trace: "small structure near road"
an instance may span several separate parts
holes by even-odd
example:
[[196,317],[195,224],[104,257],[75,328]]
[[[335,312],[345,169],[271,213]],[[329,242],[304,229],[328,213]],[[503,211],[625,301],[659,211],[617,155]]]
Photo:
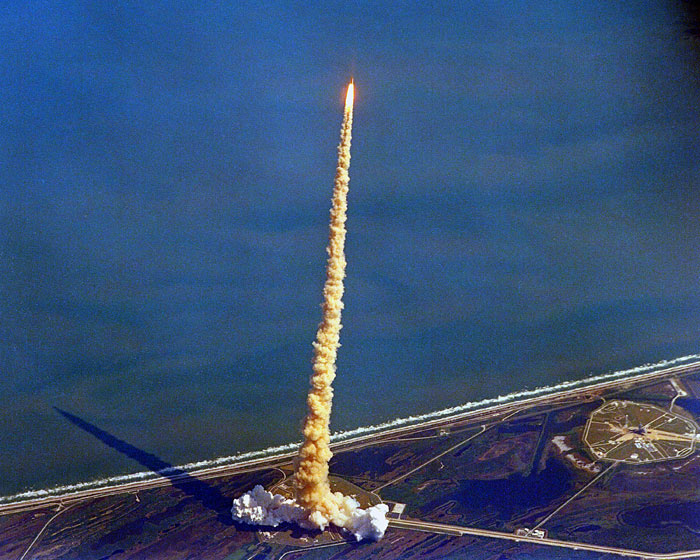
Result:
[[389,515],[392,518],[399,519],[403,513],[406,505],[403,503],[395,503]]
[[533,538],[543,539],[547,537],[547,534],[546,530],[536,528],[534,529],[529,529],[526,527],[519,528],[514,532],[518,536],[535,537]]

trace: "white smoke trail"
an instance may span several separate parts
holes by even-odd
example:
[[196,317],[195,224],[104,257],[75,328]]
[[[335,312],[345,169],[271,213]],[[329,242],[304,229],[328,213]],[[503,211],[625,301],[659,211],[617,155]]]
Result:
[[[405,427],[427,421],[448,418],[457,414],[553,393],[565,390],[588,386],[596,383],[635,375],[677,365],[694,360],[700,360],[700,354],[692,354],[686,356],[586,378],[579,380],[566,381],[555,385],[511,393],[506,395],[474,401],[424,414],[398,418],[382,423],[334,433],[331,437],[331,442],[339,442],[400,427]],[[41,498],[57,497],[77,492],[159,478],[158,474],[151,471],[146,471],[99,479],[92,481],[22,492],[0,498],[0,503],[5,504]],[[246,461],[293,454],[300,447],[300,441],[253,451],[180,465],[164,470],[163,474],[184,471],[194,475],[198,471],[217,467],[234,466]]]

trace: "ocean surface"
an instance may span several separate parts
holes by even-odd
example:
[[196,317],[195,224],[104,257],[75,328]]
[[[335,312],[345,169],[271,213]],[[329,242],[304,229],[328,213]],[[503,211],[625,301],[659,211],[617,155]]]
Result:
[[700,352],[700,43],[689,2],[658,1],[554,6],[547,2],[369,4],[284,2],[200,7],[172,1],[146,7],[125,2],[6,2],[0,9],[0,74],[0,496],[144,470],[143,465],[69,420],[66,413],[172,466],[297,442],[310,370],[311,345],[320,316],[328,217],[345,83],[354,75],[356,96],[348,223],[346,296],[332,427],[343,430]]

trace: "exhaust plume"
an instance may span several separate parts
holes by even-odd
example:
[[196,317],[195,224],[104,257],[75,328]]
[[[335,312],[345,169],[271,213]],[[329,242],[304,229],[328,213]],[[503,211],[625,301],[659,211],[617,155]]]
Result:
[[331,208],[326,279],[323,292],[323,315],[314,344],[313,372],[310,381],[311,386],[307,399],[308,411],[303,428],[304,441],[298,456],[295,475],[297,496],[297,502],[314,515],[321,515],[328,520],[338,515],[339,499],[330,490],[328,479],[328,463],[333,454],[329,448],[330,436],[329,427],[333,393],[332,384],[335,377],[337,353],[341,323],[342,300],[346,262],[344,252],[346,232],[345,228],[349,179],[350,152],[353,115],[354,85],[351,81],[348,87],[345,106]]
[[359,540],[366,538],[377,540],[383,536],[388,524],[386,517],[388,506],[380,503],[363,510],[355,498],[331,491],[328,477],[329,461],[333,454],[330,449],[330,417],[333,393],[332,385],[336,369],[335,365],[340,336],[346,261],[344,251],[346,232],[345,228],[349,179],[350,151],[353,116],[354,86],[352,81],[347,89],[330,216],[329,239],[327,250],[328,255],[322,307],[323,313],[314,344],[313,372],[310,379],[310,388],[307,400],[308,411],[303,427],[304,440],[295,463],[295,478],[296,500],[290,500],[281,495],[274,495],[258,486],[234,501],[232,515],[234,519],[252,524],[274,526],[284,522],[293,522],[303,527],[323,530],[331,523],[352,533]]

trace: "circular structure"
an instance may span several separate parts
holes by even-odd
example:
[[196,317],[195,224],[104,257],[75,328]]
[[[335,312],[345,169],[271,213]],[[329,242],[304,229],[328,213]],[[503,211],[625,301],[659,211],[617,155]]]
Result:
[[684,458],[693,453],[698,436],[698,425],[684,416],[647,404],[615,400],[606,403],[592,413],[585,427],[583,438],[595,458],[599,460],[637,464]]

